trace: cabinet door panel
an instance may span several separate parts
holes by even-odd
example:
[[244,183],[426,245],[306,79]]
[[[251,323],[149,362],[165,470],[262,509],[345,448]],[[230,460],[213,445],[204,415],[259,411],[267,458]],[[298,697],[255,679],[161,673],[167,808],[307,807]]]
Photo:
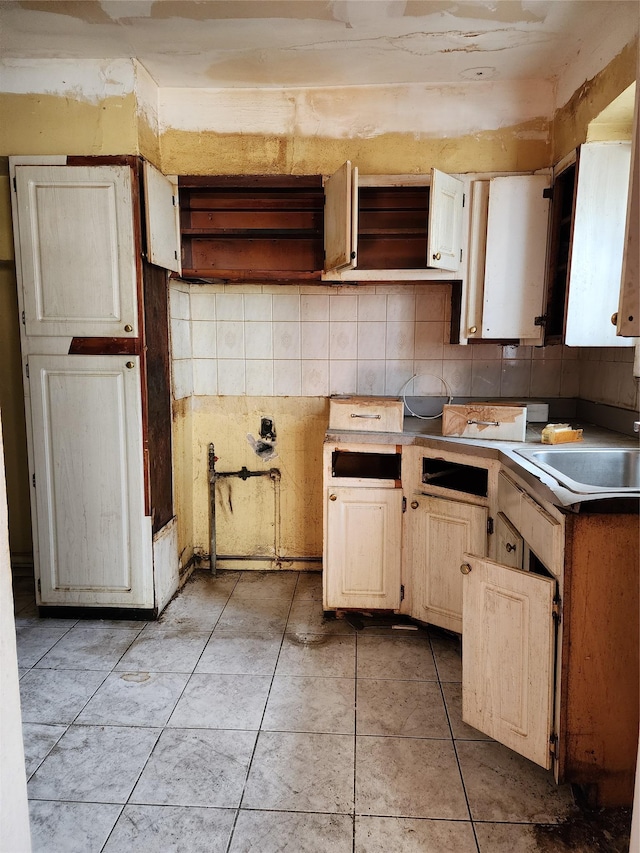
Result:
[[324,235],[325,259],[324,269],[328,272],[354,268],[357,264],[357,250],[358,172],[357,167],[352,167],[351,161],[347,161],[340,169],[325,181],[325,212]]
[[512,568],[522,569],[523,565],[523,558],[524,542],[522,537],[510,523],[503,513],[499,512],[496,518],[495,532],[496,538],[496,550],[497,562]]
[[579,152],[575,215],[572,240],[565,340],[568,346],[632,346],[634,339],[617,336],[611,317],[618,309],[621,280],[630,167],[630,142],[606,143],[583,144]]
[[461,260],[462,232],[463,182],[437,170],[432,168],[432,177],[429,200],[427,248],[427,266],[456,272],[459,268]]
[[398,489],[332,488],[327,499],[327,538],[324,569],[326,574],[326,608],[357,608],[398,609],[400,600],[401,525],[402,521],[402,492]]
[[30,375],[40,579],[42,604],[54,605],[154,606],[150,561],[150,519],[145,519],[139,358],[129,358],[134,368],[127,368],[124,356],[32,356],[29,360]]
[[181,249],[177,178],[172,180],[162,174],[149,163],[144,161],[144,180],[145,212],[147,231],[147,252],[150,263],[178,273],[182,272],[180,263]]
[[[71,167],[65,166],[16,166],[16,186],[18,237],[27,335],[68,336],[134,337],[138,335],[137,302],[137,279],[132,204],[131,169],[124,166]],[[125,325],[131,326],[131,332],[125,332]]]
[[486,535],[488,510],[484,507],[438,498],[424,496],[416,498],[419,507],[412,508],[409,522],[411,526],[412,614],[417,619],[454,631],[462,632],[462,576],[459,569],[465,553],[473,553],[483,557],[486,553]]
[[547,769],[551,766],[550,741],[552,726],[554,664],[555,643],[552,610],[555,580],[510,568],[468,555],[464,560],[472,569],[464,578],[463,631],[463,720],[513,750]]
[[490,181],[486,248],[482,329],[483,338],[499,338],[542,339],[542,326],[535,324],[535,319],[543,314],[543,307],[549,200],[543,197],[543,192],[549,185],[549,177],[541,175],[494,178]]

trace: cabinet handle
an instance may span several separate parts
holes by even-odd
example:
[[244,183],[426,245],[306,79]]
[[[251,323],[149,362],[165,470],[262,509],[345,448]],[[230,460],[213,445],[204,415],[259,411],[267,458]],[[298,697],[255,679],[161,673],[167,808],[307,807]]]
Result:
[[439,252],[437,252],[433,254],[433,260],[439,261],[441,258],[441,253]]
[[469,327],[469,334],[475,334],[477,331],[477,326],[474,325],[474,326]]
[[365,414],[351,413],[350,416],[352,418],[376,419],[381,419],[381,414]]
[[516,550],[516,545],[510,543],[506,543],[505,547],[506,547],[507,552],[511,553],[512,552]]
[[419,502],[415,500],[413,501],[412,501],[410,505],[412,509],[417,509],[419,506]]
[[617,312],[611,315],[611,323],[615,326],[617,326],[618,317],[618,313]]
[[337,495],[333,494],[332,493],[329,497],[331,501],[333,501],[337,500]]
[[124,327],[124,331],[127,332],[132,332],[133,330],[133,329],[132,325],[128,324],[127,323]]
[[132,369],[135,367],[135,363],[133,361],[129,361],[125,364],[128,369]]
[[472,566],[468,563],[462,563],[460,567],[460,570],[462,574],[467,575],[472,571]]

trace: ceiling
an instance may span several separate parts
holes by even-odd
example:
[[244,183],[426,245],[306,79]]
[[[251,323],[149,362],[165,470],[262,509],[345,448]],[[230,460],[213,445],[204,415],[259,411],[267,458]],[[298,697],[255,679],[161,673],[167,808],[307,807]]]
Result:
[[92,0],[0,0],[0,47],[4,60],[137,58],[161,87],[227,88],[344,86],[373,84],[450,83],[484,79],[555,79],[577,58],[598,50],[612,28],[628,33],[639,12],[637,0],[359,0],[104,0],[98,3]]

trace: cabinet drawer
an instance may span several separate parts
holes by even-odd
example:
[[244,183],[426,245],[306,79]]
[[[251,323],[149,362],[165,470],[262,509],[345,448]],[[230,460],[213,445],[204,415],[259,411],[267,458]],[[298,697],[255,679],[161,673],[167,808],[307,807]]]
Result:
[[521,509],[521,519],[519,527],[520,532],[531,549],[550,571],[557,572],[561,569],[562,545],[562,525],[526,494],[522,492]]
[[398,398],[382,398],[359,396],[346,396],[344,397],[331,397],[329,403],[329,429],[338,430],[350,430],[378,432],[403,432],[403,401]]

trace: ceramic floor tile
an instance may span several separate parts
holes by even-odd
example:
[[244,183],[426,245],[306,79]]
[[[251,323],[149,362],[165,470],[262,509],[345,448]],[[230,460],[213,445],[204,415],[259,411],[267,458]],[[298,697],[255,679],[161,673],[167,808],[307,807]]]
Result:
[[104,671],[89,670],[35,669],[30,670],[20,681],[20,691],[22,715],[23,722],[58,724],[71,724],[102,683],[106,675]]
[[619,810],[601,810],[588,813],[558,824],[551,825],[507,823],[488,823],[476,822],[475,826],[480,853],[537,853],[542,850],[546,853],[635,853],[629,849],[630,823],[631,817],[627,809],[624,819]]
[[196,673],[240,674],[273,676],[282,641],[280,635],[250,635],[216,629],[211,636],[199,660],[195,670]]
[[354,634],[354,629],[346,620],[333,617],[325,617],[320,602],[311,600],[294,598],[286,627],[286,633],[303,634],[326,634],[339,635]]
[[348,815],[276,812],[264,811],[250,811],[240,810],[229,853],[352,853],[353,819]]
[[440,687],[437,682],[415,681],[398,681],[387,679],[358,679],[357,690],[357,734],[362,735],[386,735],[416,737],[447,738],[451,736]]
[[155,623],[150,623],[145,629],[145,633],[151,633],[169,628],[196,633],[201,632],[210,633],[217,623],[227,601],[227,596],[213,600],[206,597],[199,599],[196,595],[186,596],[179,593],[177,597],[170,602]]
[[354,677],[355,669],[355,636],[334,636],[315,634],[298,635],[294,634],[285,634],[276,671],[276,675],[298,675],[344,677]]
[[381,817],[357,816],[355,822],[355,853],[478,853],[471,822]]
[[457,752],[473,819],[483,821],[501,821],[543,823],[552,823],[563,820],[576,812],[570,786],[556,786],[551,773],[546,771],[498,743],[488,742],[457,741]]
[[256,732],[224,731],[205,729],[192,730],[164,729],[130,799],[130,803],[156,805],[175,805],[205,807],[235,808],[239,805],[256,738]]
[[439,679],[442,682],[461,682],[462,678],[462,663],[460,639],[453,635],[449,636],[444,635],[432,635],[430,639]]
[[391,637],[369,636],[357,634],[357,678],[383,678],[409,680],[438,680],[429,643],[425,637],[396,639]]
[[354,734],[355,686],[354,679],[299,676],[276,676],[273,681],[262,725],[263,730],[299,732],[319,732],[349,734]]
[[205,597],[211,600],[222,600],[230,596],[241,577],[242,573],[237,571],[220,570],[213,574],[207,569],[194,571],[180,590],[179,595],[195,597],[199,599]]
[[189,678],[187,674],[181,673],[117,672],[109,675],[76,720],[77,724],[161,727],[167,723]]
[[32,853],[100,853],[106,840],[120,813],[122,806],[113,804],[39,801],[31,801],[29,805]]
[[185,628],[159,628],[155,630],[142,632],[133,643],[116,666],[117,671],[125,670],[130,671],[191,673],[196,665],[210,636],[210,632],[193,632]]
[[16,636],[18,664],[23,667],[32,667],[71,629],[72,625],[60,626],[47,625],[45,620],[39,620],[35,622],[31,620],[26,624],[16,625]]
[[446,682],[442,685],[447,711],[454,738],[465,740],[491,740],[493,739],[473,727],[463,722],[462,717],[462,687],[460,683]]
[[233,591],[232,600],[261,599],[273,599],[282,598],[291,601],[296,587],[298,576],[298,572],[280,571],[250,571],[243,573]]
[[323,593],[323,580],[321,571],[313,572],[300,572],[294,594],[294,599],[299,600],[312,600],[322,603]]
[[200,728],[258,730],[267,699],[272,678],[267,676],[204,674],[194,674],[190,679],[169,721],[170,727],[183,728]]
[[356,742],[356,814],[387,816],[435,818],[449,820],[470,820],[452,741],[387,737],[357,737]]
[[349,735],[260,732],[242,803],[242,808],[253,809],[337,813],[351,813],[353,808],[353,759],[354,739]]
[[150,853],[155,850],[161,853],[213,853],[225,853],[234,823],[236,813],[235,809],[193,808],[166,806],[127,805],[124,809],[102,853]]
[[22,727],[26,774],[28,778],[32,775],[57,742],[67,729],[66,725],[51,725],[36,723],[23,723]]
[[216,627],[226,631],[244,632],[248,634],[259,634],[270,633],[274,635],[283,633],[286,624],[291,602],[287,599],[260,599],[250,598],[237,600],[230,599],[219,620]]
[[138,635],[138,630],[119,629],[87,628],[76,626],[68,631],[58,642],[36,665],[39,668],[97,670],[112,670]]
[[88,726],[71,726],[58,742],[28,783],[29,798],[37,799],[88,802],[125,803],[158,738],[159,729],[143,728]]

